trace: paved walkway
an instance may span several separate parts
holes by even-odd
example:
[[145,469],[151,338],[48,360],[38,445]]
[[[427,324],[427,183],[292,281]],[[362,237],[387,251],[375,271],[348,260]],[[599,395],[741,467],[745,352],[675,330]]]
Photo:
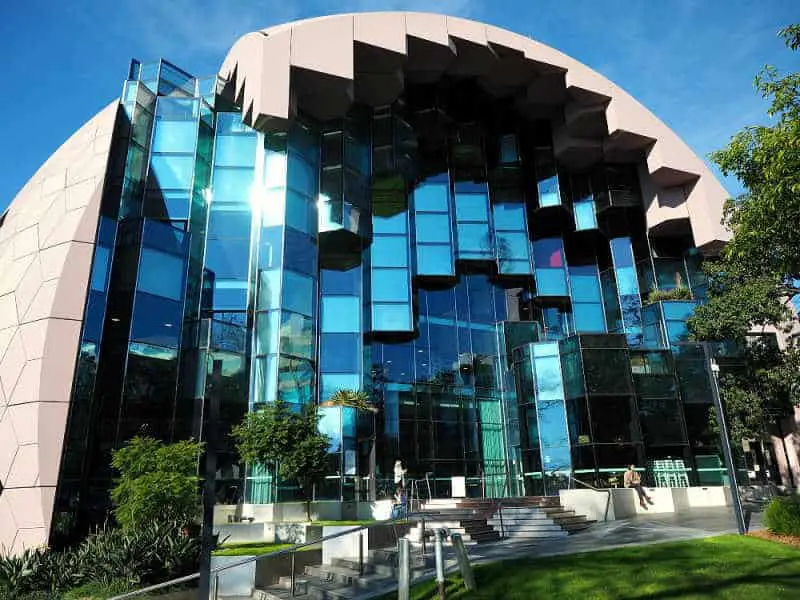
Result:
[[[737,533],[736,523],[731,508],[693,509],[689,514],[665,514],[641,515],[634,518],[598,523],[586,530],[564,538],[523,541],[504,541],[467,547],[472,565],[514,559],[552,556],[604,550],[621,547],[701,538],[730,533]],[[359,600],[377,598],[397,589],[396,584],[376,589],[371,589],[358,595]],[[457,571],[457,564],[451,547],[445,547],[445,568],[448,573]],[[753,512],[749,530],[761,529],[763,513]],[[435,575],[434,569],[427,569],[414,577],[414,583],[432,579]],[[428,557],[433,555],[433,546],[428,543]],[[419,548],[412,551],[419,559]]]
[[[468,553],[474,562],[488,562],[513,558],[560,555],[608,549],[625,546],[693,539],[738,532],[731,508],[711,508],[707,509],[696,509],[687,514],[665,514],[641,515],[634,518],[598,523],[585,531],[561,539],[533,540],[525,542],[509,541],[488,545],[471,546]],[[752,513],[750,530],[763,528],[762,521],[763,513]]]

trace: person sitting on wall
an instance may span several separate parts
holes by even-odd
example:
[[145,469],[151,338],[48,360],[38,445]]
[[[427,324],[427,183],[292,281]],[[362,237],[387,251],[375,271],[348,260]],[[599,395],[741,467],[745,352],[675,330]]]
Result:
[[624,487],[634,489],[638,495],[640,504],[642,508],[647,509],[647,505],[645,501],[652,505],[653,503],[652,499],[647,495],[641,483],[641,476],[635,469],[635,465],[631,464],[624,475]]

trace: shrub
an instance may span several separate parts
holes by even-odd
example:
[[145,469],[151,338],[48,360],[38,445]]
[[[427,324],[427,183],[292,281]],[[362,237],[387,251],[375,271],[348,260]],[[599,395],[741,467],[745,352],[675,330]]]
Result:
[[71,590],[62,596],[62,600],[105,600],[116,595],[120,595],[133,590],[133,586],[126,580],[117,579],[106,582],[104,581],[93,581],[80,586]]
[[38,550],[26,552],[16,557],[0,558],[0,600],[5,600],[3,589],[9,598],[29,592],[65,592],[70,589],[89,584],[126,585],[131,588],[164,581],[194,572],[199,566],[200,539],[181,535],[177,526],[154,522],[139,529],[126,531],[118,529],[98,532],[91,535],[75,548],[59,552]]
[[793,497],[781,497],[773,499],[766,509],[764,519],[765,524],[768,529],[775,534],[786,535],[800,536],[800,498]]
[[112,465],[120,474],[111,493],[115,508],[116,519],[124,529],[131,529],[143,524],[155,522],[176,523],[182,526],[190,524],[198,514],[200,503],[197,469],[198,458],[202,452],[203,444],[192,441],[184,441],[168,444],[149,437],[134,437],[125,446],[113,452]]

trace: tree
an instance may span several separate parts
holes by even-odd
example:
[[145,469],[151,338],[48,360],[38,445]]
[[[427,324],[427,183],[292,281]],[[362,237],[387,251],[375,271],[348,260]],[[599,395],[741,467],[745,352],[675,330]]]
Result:
[[286,480],[297,480],[306,499],[306,515],[311,519],[310,507],[313,485],[321,480],[327,472],[330,439],[318,430],[318,415],[314,405],[308,404],[296,410],[283,401],[279,400],[267,405],[261,410],[247,414],[241,423],[233,427],[231,434],[241,459],[248,464],[260,463],[270,466],[274,474]]
[[124,529],[134,529],[148,523],[164,523],[182,527],[191,524],[197,516],[200,503],[198,469],[198,460],[203,450],[203,444],[191,440],[167,444],[151,437],[136,436],[123,447],[113,452],[111,465],[121,474],[115,481],[111,493],[116,519]]
[[[788,415],[797,401],[795,390],[800,389],[800,363],[796,347],[781,353],[773,344],[751,338],[753,328],[772,326],[781,331],[796,318],[788,303],[800,290],[800,160],[800,72],[781,76],[776,69],[768,66],[755,79],[755,87],[770,104],[767,115],[773,120],[769,126],[750,126],[736,134],[726,148],[712,154],[711,158],[725,175],[735,175],[748,190],[741,196],[725,202],[723,222],[733,234],[717,260],[706,262],[705,269],[709,277],[708,303],[696,309],[688,324],[694,338],[700,340],[733,340],[743,347],[744,366],[724,373],[721,379],[721,388],[735,437],[756,437],[763,433],[767,422]],[[792,51],[800,49],[800,25],[791,25],[779,33]]]

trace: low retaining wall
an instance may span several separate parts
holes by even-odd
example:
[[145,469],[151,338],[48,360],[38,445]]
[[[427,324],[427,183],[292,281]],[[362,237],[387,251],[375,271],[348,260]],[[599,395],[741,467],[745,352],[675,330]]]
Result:
[[597,521],[621,519],[643,514],[666,514],[687,512],[695,508],[722,507],[731,505],[730,488],[721,486],[710,486],[706,487],[672,488],[644,488],[654,503],[645,509],[640,506],[636,492],[632,489],[618,488],[596,491],[588,489],[560,490],[559,495],[562,506]]
[[[219,596],[251,597],[256,588],[264,588],[278,583],[280,577],[291,575],[291,556],[287,554],[275,557],[266,558],[226,570],[219,574]],[[306,565],[320,564],[322,557],[320,549],[302,551],[295,553],[295,574],[302,574]],[[245,560],[247,556],[212,556],[211,563],[212,569],[221,566],[236,563]]]

